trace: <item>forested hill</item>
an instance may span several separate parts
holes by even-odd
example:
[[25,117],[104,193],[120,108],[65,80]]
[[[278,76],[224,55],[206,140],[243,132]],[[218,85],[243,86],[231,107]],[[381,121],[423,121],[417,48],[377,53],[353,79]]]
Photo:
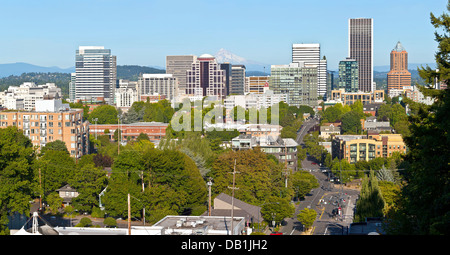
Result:
[[[70,80],[70,73],[50,72],[31,72],[27,73],[24,73],[20,75],[11,75],[7,77],[0,78],[0,91],[4,91],[10,86],[16,86],[20,85],[25,82],[34,82],[37,84],[54,83],[61,88],[64,95],[68,95],[68,88]],[[133,65],[126,65],[120,66],[120,64],[117,68],[117,79],[122,79],[134,81],[137,81],[139,74],[144,73],[165,73],[165,70],[158,69],[150,67],[141,66]]]

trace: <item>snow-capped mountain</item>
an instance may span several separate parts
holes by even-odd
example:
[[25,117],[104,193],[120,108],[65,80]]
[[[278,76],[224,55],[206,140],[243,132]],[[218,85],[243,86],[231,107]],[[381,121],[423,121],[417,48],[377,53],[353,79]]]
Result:
[[270,73],[270,65],[257,62],[256,61],[248,60],[243,57],[234,54],[227,50],[222,48],[215,55],[216,61],[219,63],[225,63],[227,62],[232,64],[241,65],[245,65],[247,71],[264,71],[264,67],[266,67],[266,72]]

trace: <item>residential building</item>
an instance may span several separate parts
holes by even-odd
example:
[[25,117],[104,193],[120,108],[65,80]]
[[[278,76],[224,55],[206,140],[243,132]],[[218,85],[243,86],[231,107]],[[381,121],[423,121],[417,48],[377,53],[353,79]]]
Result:
[[387,90],[388,94],[392,89],[402,89],[406,86],[411,86],[411,74],[408,70],[408,53],[400,42],[398,42],[395,47],[390,54],[390,70],[387,75]]
[[378,109],[383,103],[368,103],[363,105],[363,113],[367,114],[371,114],[373,116],[377,116],[378,110]]
[[231,74],[231,84],[229,92],[229,95],[244,95],[245,91],[246,69],[245,65],[232,65]]
[[13,110],[20,110],[31,111],[35,109],[35,103],[37,100],[50,99],[58,99],[62,97],[61,89],[57,87],[54,83],[48,83],[40,85],[37,85],[33,82],[26,82],[18,86],[11,86],[5,91],[0,93],[0,105],[8,109]]
[[292,63],[288,65],[271,65],[270,87],[274,92],[276,94],[287,94],[289,99],[289,105],[298,107],[304,105],[314,108],[318,105],[317,98],[318,100],[317,89],[317,67],[306,67],[302,61],[297,63]]
[[61,99],[55,99],[51,100],[40,100],[36,101],[36,106],[34,111],[4,111],[0,112],[0,128],[5,128],[9,126],[15,126],[23,131],[23,134],[30,139],[34,146],[41,148],[45,146],[48,142],[52,142],[58,140],[65,142],[67,149],[72,156],[77,158],[89,153],[89,122],[83,122],[83,109],[71,109],[68,104],[62,104]]
[[364,131],[387,132],[391,132],[392,128],[391,130],[390,122],[388,121],[377,121],[377,118],[374,116],[370,117],[367,117],[365,121],[363,122],[362,123],[362,130]]
[[197,60],[197,56],[193,55],[175,55],[171,56],[166,56],[166,74],[172,74],[172,77],[177,79],[178,95],[176,96],[182,96],[186,94],[186,88],[187,84],[186,80],[187,76],[187,70],[191,70],[193,63]]
[[355,102],[359,100],[363,103],[363,105],[367,104],[376,103],[383,103],[385,93],[384,90],[376,90],[372,92],[360,92],[362,91],[354,92],[346,92],[341,89],[342,90],[333,90],[331,93],[330,100],[328,100],[328,103],[340,103],[346,105],[351,105]]
[[276,137],[280,136],[282,127],[281,125],[265,124],[247,124],[242,126],[237,129],[241,134],[252,135],[252,137],[264,137],[269,136]]
[[260,148],[262,152],[273,155],[282,163],[286,163],[288,167],[295,171],[297,170],[297,146],[299,145],[294,139],[290,138],[285,138],[283,139],[279,136],[261,135],[263,136],[254,136],[251,134],[240,134],[240,135],[232,139],[232,150],[244,150],[249,149]]
[[329,124],[331,125],[324,125],[320,126],[319,138],[320,137],[324,139],[327,139],[331,137],[333,135],[340,135],[341,131],[341,130],[340,126],[336,126],[333,124]]
[[173,76],[173,74],[141,74],[138,79],[137,89],[139,102],[143,96],[158,95],[163,96],[170,101],[174,100],[178,95],[177,90],[178,92],[178,79]]
[[423,94],[416,86],[412,86],[412,89],[410,90],[405,90],[405,96],[415,102],[422,103],[427,104],[425,105],[430,105],[434,103],[434,102],[436,100],[431,97],[425,97]]
[[166,131],[169,124],[168,123],[154,122],[135,122],[137,123],[125,124],[102,124],[92,125],[89,131],[91,135],[97,136],[104,135],[108,135],[112,139],[114,134],[117,129],[120,129],[121,141],[134,140],[142,133],[146,134],[149,138],[150,141],[155,142],[159,141],[165,137]]
[[197,58],[197,60],[192,63],[191,67],[186,73],[186,94],[194,98],[209,96],[215,97],[219,99],[225,98],[226,94],[225,71],[221,69],[219,64],[216,61],[214,56],[207,54],[203,54]]
[[355,19],[349,19],[348,27],[349,47],[348,45],[349,52],[348,57],[357,61],[358,63],[359,86],[358,90],[365,92],[371,92],[375,90],[373,79],[373,19],[369,18],[357,18]]
[[271,76],[249,76],[251,77],[246,77],[245,93],[249,93],[260,94],[264,93],[266,87],[269,87],[270,77]]
[[116,56],[113,56],[110,49],[106,49],[102,46],[79,46],[79,48],[76,52],[75,66],[76,70],[75,77],[75,100],[88,101],[104,101],[109,104],[114,104],[114,99],[117,80],[116,82],[117,77]]
[[344,159],[351,163],[356,163],[357,161],[364,160],[368,161],[378,157],[391,157],[393,152],[406,153],[407,149],[405,144],[403,141],[401,134],[373,134],[369,135],[339,135],[335,136],[332,142],[332,158]]
[[59,197],[63,198],[62,204],[64,208],[65,207],[72,204],[72,199],[78,197],[79,195],[79,193],[73,188],[68,184],[61,188],[56,190],[59,194]]
[[358,63],[355,59],[346,58],[346,59],[339,62],[339,76],[338,89],[344,89],[346,93],[347,92],[358,92],[359,90],[359,82]]
[[327,62],[325,56],[322,60],[320,57],[320,43],[314,43],[310,44],[292,44],[292,63],[296,63],[303,62],[306,67],[317,67],[317,96],[324,96],[326,92],[327,78]]

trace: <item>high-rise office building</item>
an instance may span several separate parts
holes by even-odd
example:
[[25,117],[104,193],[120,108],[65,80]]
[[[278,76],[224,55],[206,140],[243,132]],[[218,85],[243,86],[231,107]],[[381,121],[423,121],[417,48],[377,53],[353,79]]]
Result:
[[116,65],[116,56],[111,55],[111,49],[106,49],[102,46],[80,46],[76,53],[75,94],[75,100],[90,101],[104,101],[109,104],[114,104],[114,95],[116,87],[117,68]]
[[375,90],[373,79],[373,19],[369,18],[358,18],[354,19],[349,19],[349,29],[348,33],[349,39],[348,41],[349,45],[348,49],[349,51],[349,56],[351,59],[355,59],[358,63],[359,79],[359,90],[366,92]]
[[225,86],[225,95],[229,95],[230,93],[231,88],[232,72],[232,64],[230,63],[220,63],[219,65],[221,70],[224,70]]
[[179,94],[176,96],[182,96],[186,94],[186,78],[187,70],[191,70],[192,64],[196,61],[197,57],[193,55],[174,55],[172,56],[166,56],[166,74],[172,74],[175,79],[176,77],[178,84],[178,89]]
[[232,65],[232,71],[231,76],[232,76],[230,89],[229,94],[232,95],[244,95],[245,89],[245,81],[246,77],[245,75],[246,67],[243,65]]
[[346,93],[347,92],[358,92],[358,82],[359,76],[358,67],[358,63],[355,59],[346,58],[346,59],[339,62],[339,74],[338,89],[344,89]]
[[271,65],[270,88],[277,94],[287,94],[289,99],[289,105],[298,107],[304,105],[315,108],[318,104],[317,97],[317,68],[313,66],[305,66],[303,62],[299,62],[295,63],[292,63],[288,65]]
[[400,42],[398,42],[395,47],[390,54],[390,70],[387,76],[387,88],[388,92],[393,89],[397,89],[400,90],[407,86],[411,86],[411,74],[408,70],[408,53]]
[[292,44],[292,63],[304,62],[305,67],[313,67],[313,66],[317,68],[317,80],[318,84],[317,87],[318,91],[317,92],[318,96],[324,96],[326,92],[327,74],[327,62],[325,56],[322,60],[320,57],[320,44],[316,43],[311,44]]
[[176,79],[172,74],[141,74],[138,79],[138,86],[137,91],[139,100],[143,102],[142,98],[147,96],[156,95],[165,96],[169,101],[174,99],[177,95],[178,87],[177,77]]
[[209,54],[203,54],[197,58],[191,66],[190,70],[187,71],[186,76],[186,94],[194,97],[215,96],[222,98],[226,96],[225,71],[220,68],[220,64],[216,63],[215,57]]

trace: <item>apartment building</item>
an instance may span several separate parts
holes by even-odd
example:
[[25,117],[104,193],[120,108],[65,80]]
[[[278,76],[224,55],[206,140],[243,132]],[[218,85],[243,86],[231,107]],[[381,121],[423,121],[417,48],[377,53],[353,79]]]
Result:
[[407,149],[405,144],[403,141],[401,134],[371,134],[367,135],[339,135],[335,136],[332,142],[332,158],[338,157],[340,159],[344,159],[351,163],[356,163],[357,161],[364,160],[368,161],[378,157],[391,157],[393,152],[406,153]]
[[58,99],[62,97],[61,89],[57,87],[54,83],[49,83],[38,85],[33,82],[26,82],[18,86],[11,86],[5,91],[0,93],[0,105],[10,110],[23,110],[30,111],[34,110],[36,101],[46,99]]
[[83,109],[72,109],[66,104],[62,104],[61,100],[38,100],[34,111],[0,111],[0,128],[5,128],[9,126],[15,126],[23,131],[23,134],[30,139],[34,146],[40,148],[44,147],[47,143],[59,140],[65,142],[67,149],[72,157],[78,158],[89,153],[89,122],[83,122]]

